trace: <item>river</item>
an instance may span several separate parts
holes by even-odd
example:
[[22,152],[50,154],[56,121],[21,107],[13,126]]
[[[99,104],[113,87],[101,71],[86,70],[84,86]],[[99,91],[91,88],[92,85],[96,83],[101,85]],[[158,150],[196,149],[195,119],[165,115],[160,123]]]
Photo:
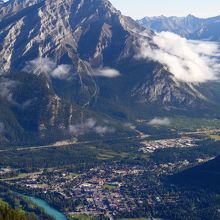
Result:
[[56,209],[52,207],[45,201],[41,199],[34,197],[27,196],[27,198],[31,200],[32,202],[33,203],[44,210],[46,214],[54,218],[54,220],[67,220],[67,217],[62,213]]

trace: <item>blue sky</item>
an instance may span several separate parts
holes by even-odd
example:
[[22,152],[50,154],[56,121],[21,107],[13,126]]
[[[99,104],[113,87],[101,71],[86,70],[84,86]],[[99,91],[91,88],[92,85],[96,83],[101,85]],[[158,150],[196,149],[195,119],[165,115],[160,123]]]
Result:
[[110,0],[116,8],[120,10],[123,14],[128,15],[134,18],[141,18],[145,16],[153,16],[164,15],[169,16],[173,15],[180,16],[185,16],[189,14],[192,14],[199,17],[209,17],[213,16],[220,15],[220,0]]

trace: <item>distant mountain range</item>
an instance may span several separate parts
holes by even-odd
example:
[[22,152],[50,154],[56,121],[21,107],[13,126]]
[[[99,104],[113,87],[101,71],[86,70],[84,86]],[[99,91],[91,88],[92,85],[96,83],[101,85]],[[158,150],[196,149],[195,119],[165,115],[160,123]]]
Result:
[[[151,53],[145,54],[145,50],[153,50],[157,49],[156,54],[160,51],[159,45],[155,44],[155,32],[146,29],[130,18],[124,16],[106,0],[10,0],[0,5],[0,141],[5,144],[15,144],[40,143],[51,142],[85,135],[89,136],[118,135],[134,133],[126,124],[141,118],[150,119],[159,115],[172,115],[176,114],[193,115],[202,115],[215,117],[219,116],[219,84],[211,82],[195,83],[178,80],[169,68],[159,59],[153,59]],[[189,67],[183,66],[184,71]],[[193,17],[189,20],[198,20]],[[216,27],[217,23],[212,23]],[[216,29],[217,34],[220,29]]]
[[147,28],[157,32],[166,31],[172,32],[189,39],[194,39],[216,41],[220,41],[220,16],[213,17],[209,18],[199,18],[192,15],[189,15],[185,17],[178,17],[174,16],[170,17],[163,16],[153,17],[146,17],[142,19],[138,20],[138,23]]

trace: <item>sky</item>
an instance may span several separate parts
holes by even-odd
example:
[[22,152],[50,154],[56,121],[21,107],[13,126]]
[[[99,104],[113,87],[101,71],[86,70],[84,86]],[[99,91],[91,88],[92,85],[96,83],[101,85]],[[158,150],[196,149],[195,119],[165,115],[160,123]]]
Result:
[[142,18],[146,16],[158,16],[162,15],[169,16],[185,16],[190,14],[194,15],[198,17],[210,17],[220,15],[220,0],[110,0],[114,6],[118,9],[125,15],[131,16],[133,18],[137,19]]

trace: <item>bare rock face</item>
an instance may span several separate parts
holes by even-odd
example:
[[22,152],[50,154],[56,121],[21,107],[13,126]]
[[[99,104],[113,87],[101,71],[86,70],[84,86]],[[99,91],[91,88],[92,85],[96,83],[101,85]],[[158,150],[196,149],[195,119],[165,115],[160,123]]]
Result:
[[132,92],[132,96],[137,97],[141,102],[146,103],[153,103],[162,104],[167,107],[181,107],[182,109],[192,107],[198,105],[202,101],[206,101],[207,99],[204,95],[197,90],[196,86],[192,84],[176,81],[172,74],[169,73],[164,69],[160,67],[155,70],[153,75],[152,75],[150,81],[149,79],[139,84],[134,88]]
[[58,63],[66,63],[73,64],[76,71],[85,71],[84,61],[88,62],[92,65],[97,66],[114,62],[123,54],[124,45],[127,39],[131,37],[131,32],[128,32],[129,28],[135,26],[141,29],[134,21],[130,21],[121,15],[108,1],[102,0],[60,0],[56,1],[48,0],[35,0],[29,1],[25,0],[13,1],[11,0],[0,9],[0,31],[0,40],[2,49],[0,52],[1,59],[0,64],[2,71],[7,71],[13,68],[22,68],[27,60],[31,60],[37,57],[51,57]]

